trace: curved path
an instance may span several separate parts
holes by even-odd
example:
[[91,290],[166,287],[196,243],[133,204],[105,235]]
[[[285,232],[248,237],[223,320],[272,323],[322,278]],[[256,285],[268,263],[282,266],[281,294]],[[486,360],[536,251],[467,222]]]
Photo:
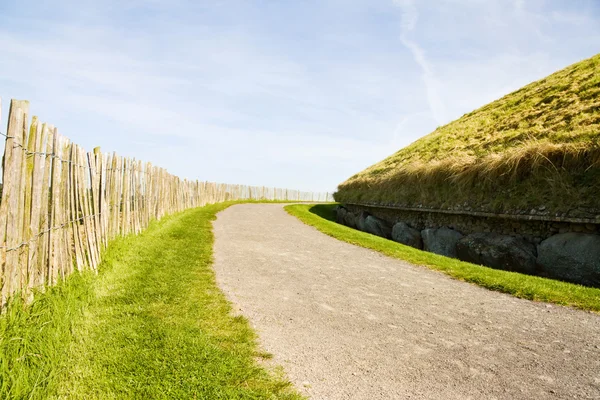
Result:
[[304,393],[315,399],[600,399],[600,316],[567,308],[522,300],[450,279],[444,275],[335,240],[300,222],[276,204],[234,205],[220,214],[215,222],[215,268],[219,285],[243,315],[247,316],[257,331],[264,349],[274,354],[274,363],[283,366],[290,380]]

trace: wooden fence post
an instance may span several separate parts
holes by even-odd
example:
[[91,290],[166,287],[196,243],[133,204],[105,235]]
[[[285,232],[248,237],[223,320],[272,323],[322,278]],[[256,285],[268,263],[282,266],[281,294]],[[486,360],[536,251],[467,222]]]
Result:
[[21,176],[23,160],[23,138],[29,110],[29,102],[13,100],[10,105],[8,125],[4,159],[3,176],[3,186],[2,201],[0,205],[0,214],[2,218],[0,222],[3,237],[0,238],[4,246],[2,265],[2,282],[1,305],[5,304],[9,296],[19,289],[19,279],[20,275],[17,250],[21,247],[22,236],[21,231],[23,227],[20,213],[23,195],[21,188]]

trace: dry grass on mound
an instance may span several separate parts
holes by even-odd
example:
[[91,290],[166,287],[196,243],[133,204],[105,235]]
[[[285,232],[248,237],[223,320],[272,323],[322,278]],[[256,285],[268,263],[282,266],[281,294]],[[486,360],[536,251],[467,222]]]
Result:
[[467,202],[476,208],[510,209],[543,205],[563,211],[576,207],[600,208],[600,200],[594,198],[600,190],[600,54],[540,80],[464,116],[417,141],[384,160],[355,175],[339,186],[335,200],[345,202],[378,202],[411,205],[423,204],[432,207],[450,207]]
[[[341,186],[336,196],[337,201],[407,205],[421,205],[437,208],[450,208],[458,204],[472,206],[483,211],[509,212],[516,210],[527,210],[543,205],[552,213],[561,210],[561,214],[579,208],[600,209],[600,148],[589,148],[571,144],[561,145],[545,143],[537,146],[524,146],[510,153],[489,155],[483,159],[453,157],[425,164],[415,163],[397,171],[393,175],[382,178],[372,177],[358,178]],[[571,216],[582,216],[574,212]]]

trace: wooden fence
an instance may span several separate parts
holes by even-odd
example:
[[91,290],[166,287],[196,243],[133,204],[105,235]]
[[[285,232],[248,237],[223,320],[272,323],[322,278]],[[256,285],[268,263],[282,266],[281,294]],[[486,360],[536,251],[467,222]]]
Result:
[[304,192],[294,190],[183,180],[152,164],[100,152],[99,147],[88,153],[58,133],[56,128],[33,117],[29,123],[29,103],[25,101],[11,100],[3,164],[3,187],[0,208],[0,267],[1,307],[15,292],[29,298],[33,288],[53,284],[76,270],[98,269],[102,251],[112,239],[119,235],[141,232],[152,220],[190,208],[229,200],[252,199],[310,201],[332,201],[331,194]]

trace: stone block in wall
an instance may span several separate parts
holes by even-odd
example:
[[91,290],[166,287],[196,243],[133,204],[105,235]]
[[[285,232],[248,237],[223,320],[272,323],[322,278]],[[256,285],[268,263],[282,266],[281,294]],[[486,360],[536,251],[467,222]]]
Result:
[[344,217],[344,221],[343,224],[347,226],[352,228],[356,228],[356,218],[354,214],[350,212],[347,212]]
[[600,235],[588,234],[571,232],[553,236],[541,242],[538,248],[538,257],[537,261],[545,274],[550,277],[564,280],[589,286],[600,287]]
[[365,211],[359,211],[355,218],[357,230],[358,229],[362,231],[366,231],[366,226],[365,222],[367,218],[370,215]]
[[399,222],[393,225],[391,235],[392,239],[397,242],[412,247],[419,249],[423,249],[423,245],[420,231],[416,229],[412,228],[403,222]]
[[344,224],[344,219],[346,215],[347,213],[348,215],[348,210],[345,208],[341,206],[336,206],[336,208],[334,208],[336,222],[340,224]]
[[443,227],[438,229],[426,229],[421,231],[421,235],[423,243],[423,250],[448,257],[457,258],[456,246],[458,242],[463,236],[461,233],[455,230]]
[[577,232],[582,233],[580,232],[585,232],[585,226],[580,224],[571,224],[570,231],[573,232]]
[[365,224],[364,222],[366,232],[382,237],[386,238],[390,238],[391,236],[392,229],[390,224],[383,220],[375,217],[370,214],[365,220]]
[[597,226],[596,224],[585,224],[585,227],[586,231],[591,232],[596,232],[598,227]]
[[459,240],[456,247],[458,258],[464,261],[486,266],[497,269],[533,274],[536,272],[536,249],[534,245],[520,238],[492,233],[475,233],[466,236]]

